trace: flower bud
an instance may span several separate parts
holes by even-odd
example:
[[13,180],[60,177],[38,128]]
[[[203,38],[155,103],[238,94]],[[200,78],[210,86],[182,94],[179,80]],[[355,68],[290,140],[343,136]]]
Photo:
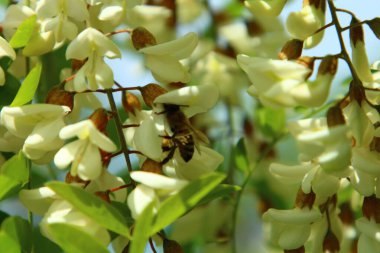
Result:
[[343,224],[349,225],[353,225],[355,220],[354,214],[352,209],[349,203],[347,202],[343,203],[342,203],[339,208],[340,210],[339,216]]
[[375,195],[371,195],[373,196],[364,197],[363,205],[362,206],[362,210],[363,216],[370,220],[373,218],[375,219],[376,223],[380,223],[380,199],[376,198],[376,196]]
[[48,93],[45,100],[45,103],[49,104],[62,105],[69,107],[71,111],[73,110],[74,96],[74,94],[70,92],[66,91],[60,86],[54,86]]
[[99,191],[95,192],[96,197],[97,196],[108,203],[111,203],[110,196],[109,197],[109,192],[107,191]]
[[324,57],[319,67],[318,71],[318,75],[327,75],[325,74],[332,75],[332,76],[336,74],[338,65],[338,57],[336,56],[328,56]]
[[164,239],[163,244],[164,253],[184,253],[184,251],[180,245],[176,241],[167,239]]
[[[366,51],[364,39],[364,33],[362,25],[350,28],[350,39],[352,51],[352,62],[359,77],[361,81],[366,82],[372,82],[373,80],[370,69],[370,67]],[[352,18],[351,25],[355,25],[360,21],[355,18]]]
[[371,142],[370,145],[370,151],[373,151],[380,152],[380,137],[374,137]]
[[304,56],[297,59],[296,62],[303,65],[311,70],[307,76],[305,78],[306,81],[312,74],[314,69],[315,58],[314,57]]
[[307,194],[303,192],[301,188],[300,188],[297,193],[296,201],[295,202],[295,206],[302,209],[302,208],[307,207],[310,209],[311,209],[315,201],[316,196],[314,192],[312,190],[311,192]]
[[327,117],[327,124],[329,128],[339,125],[344,125],[345,123],[345,119],[342,110],[339,106],[335,106],[328,109],[326,117]]
[[65,180],[65,182],[70,184],[73,183],[77,183],[84,184],[84,186],[87,186],[90,182],[91,181],[87,181],[82,179],[78,176],[73,176],[69,171],[66,175]]
[[131,35],[132,43],[133,45],[136,50],[139,50],[148,46],[152,46],[157,44],[156,40],[153,34],[149,32],[146,28],[142,27],[138,27],[134,29],[133,30]]
[[141,167],[141,171],[149,172],[158,174],[163,175],[162,166],[162,164],[153,160],[149,158],[147,158],[144,162]]
[[165,93],[167,93],[167,90],[163,88],[159,85],[157,84],[151,83],[144,86],[139,89],[141,93],[143,99],[146,105],[150,107],[151,109],[153,106],[153,101],[159,96]]
[[89,118],[92,121],[99,131],[104,133],[106,129],[107,124],[109,119],[107,112],[104,108],[99,108],[93,112]]
[[366,98],[364,87],[363,88],[362,83],[354,83],[355,81],[354,79],[350,84],[349,92],[350,100],[353,101],[357,101],[359,105],[360,106],[361,106],[361,102]]
[[323,241],[323,252],[332,252],[330,253],[338,252],[340,249],[340,245],[339,241],[334,233],[329,229],[327,232]]
[[296,59],[300,57],[302,53],[303,43],[303,41],[297,39],[293,39],[291,40],[286,42],[278,56],[281,60],[291,60]]
[[141,104],[137,96],[131,93],[124,91],[122,93],[122,103],[124,110],[128,113],[132,113],[135,117],[136,115],[136,110],[139,111],[143,110],[142,109]]

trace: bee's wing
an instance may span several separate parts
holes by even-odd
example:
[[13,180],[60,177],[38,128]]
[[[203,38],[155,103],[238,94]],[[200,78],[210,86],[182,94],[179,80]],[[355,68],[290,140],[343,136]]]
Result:
[[198,153],[201,154],[201,152],[199,142],[201,142],[207,145],[211,142],[209,141],[208,137],[205,134],[198,130],[193,127],[190,123],[191,122],[186,122],[186,124],[195,140],[194,141],[194,145]]

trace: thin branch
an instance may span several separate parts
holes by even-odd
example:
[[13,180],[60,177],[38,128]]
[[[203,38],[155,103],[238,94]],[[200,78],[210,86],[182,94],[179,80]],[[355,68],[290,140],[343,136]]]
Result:
[[[110,105],[112,112],[113,112],[116,125],[117,132],[120,140],[122,150],[124,154],[125,159],[128,169],[129,173],[133,172],[132,171],[132,166],[129,155],[129,152],[123,131],[122,123],[120,117],[118,113],[116,104],[114,99],[113,96],[112,90],[107,90],[107,95]],[[135,182],[131,179],[133,183]]]
[[345,13],[350,15],[354,18],[356,18],[356,15],[352,12],[348,10],[339,8],[335,8],[336,11]]
[[[342,59],[344,59],[349,67],[351,73],[354,81],[354,85],[358,85],[362,86],[361,83],[360,79],[352,63],[349,55],[346,49],[342,34],[343,29],[342,28],[339,22],[336,11],[338,11],[337,10],[333,2],[333,0],[328,0],[329,7],[331,14],[333,22],[335,25],[336,30],[341,48]],[[342,11],[341,9],[338,10]]]
[[367,20],[363,20],[365,21],[358,22],[352,25],[342,28],[342,32],[350,29],[353,28],[360,26],[367,23],[369,21]]
[[106,93],[111,92],[111,93],[123,91],[130,90],[138,90],[142,89],[138,86],[134,86],[136,87],[126,87],[111,89],[113,88],[109,89],[104,89],[90,90],[86,90],[79,92],[72,92],[75,93],[89,93],[93,92]]
[[113,192],[127,188],[135,186],[131,183],[129,184],[122,185],[114,188],[112,188],[106,191],[110,192]]
[[157,252],[154,246],[153,242],[151,238],[149,238],[149,244],[151,248],[153,253],[157,253]]
[[323,26],[314,32],[313,35],[314,35],[328,28],[329,27],[334,25],[334,23],[332,22],[329,23]]

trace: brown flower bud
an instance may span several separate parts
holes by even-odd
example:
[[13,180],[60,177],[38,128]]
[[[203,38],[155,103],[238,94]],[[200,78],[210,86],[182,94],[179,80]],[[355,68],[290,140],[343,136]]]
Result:
[[73,108],[74,94],[70,92],[66,91],[60,86],[58,85],[59,86],[54,86],[48,93],[45,100],[45,103],[50,104],[67,106],[72,110]]
[[256,20],[248,20],[250,21],[246,21],[245,23],[248,34],[252,37],[260,36],[261,35],[265,32],[261,24]]
[[315,6],[315,8],[322,10],[324,13],[326,9],[326,0],[304,0],[303,2],[303,6],[308,6],[306,5]]
[[138,50],[139,50],[148,46],[152,46],[157,44],[156,40],[153,34],[149,32],[146,28],[142,27],[138,27],[132,30],[131,37],[132,43],[135,49]]
[[141,93],[143,99],[146,105],[151,108],[153,107],[153,102],[156,98],[157,97],[167,92],[167,90],[163,88],[159,85],[157,84],[151,83],[144,86],[139,89]]
[[[353,45],[355,46],[357,42],[361,42],[364,43],[364,31],[362,25],[360,25],[352,28],[350,28],[350,40],[352,44]],[[353,17],[350,24],[352,26],[360,22],[359,21],[359,20]]]
[[163,243],[163,247],[164,253],[184,253],[184,251],[181,246],[181,245],[176,242],[177,241],[166,239],[164,239]]
[[303,192],[301,188],[300,188],[297,193],[295,204],[296,207],[301,208],[307,207],[310,209],[311,209],[314,203],[316,197],[315,193],[311,191],[311,192],[307,194]]
[[339,125],[344,125],[345,123],[345,119],[342,110],[339,106],[335,106],[328,109],[326,117],[327,117],[327,123],[328,127],[333,127]]
[[284,253],[305,253],[305,249],[304,246],[302,246],[296,249],[286,250],[284,250]]
[[71,67],[73,71],[74,72],[78,70],[84,65],[87,60],[88,59],[84,60],[79,60],[73,59],[71,62]]
[[322,60],[318,70],[318,75],[323,75],[327,74],[331,75],[335,75],[337,71],[338,63],[338,57],[336,56],[326,56]]
[[343,203],[342,203],[339,208],[340,210],[339,216],[343,224],[349,225],[353,225],[355,220],[354,213],[349,203],[347,202]]
[[371,142],[370,145],[370,149],[371,151],[375,151],[380,153],[380,137],[374,137]]
[[293,60],[299,58],[302,54],[303,45],[303,41],[295,39],[293,39],[291,40],[286,42],[281,51],[278,55],[279,59],[284,60]]
[[339,241],[333,232],[329,229],[326,234],[323,243],[323,252],[332,252],[330,253],[338,252],[340,249],[340,243]]
[[78,176],[73,176],[69,171],[66,175],[65,180],[65,182],[70,184],[73,183],[80,183],[85,185],[83,186],[87,186],[90,182],[91,181],[86,181],[82,179]]
[[363,202],[362,209],[363,216],[370,220],[372,218],[374,218],[376,222],[376,223],[380,223],[380,199],[376,198],[375,194],[371,196],[365,197]]
[[142,109],[141,104],[137,96],[131,93],[124,91],[122,93],[122,103],[124,110],[128,113],[132,113],[135,117],[136,113],[136,110],[139,111],[143,110]]
[[243,127],[244,133],[247,137],[252,138],[254,135],[254,130],[255,132],[254,125],[248,118],[245,118],[244,120]]
[[362,84],[363,83],[353,83],[356,82],[360,82],[358,81],[353,80],[350,84],[349,92],[350,100],[352,101],[356,100],[361,107],[361,103],[366,97],[365,90]]
[[95,192],[96,197],[97,196],[108,203],[111,203],[110,196],[109,197],[109,192],[107,191],[99,191]]
[[182,88],[186,86],[186,84],[181,82],[172,82],[168,84],[168,87],[171,89],[178,89]]
[[147,158],[144,162],[141,167],[141,171],[149,172],[163,175],[162,164],[158,162],[151,159]]
[[109,117],[106,110],[103,108],[99,108],[93,112],[90,116],[89,119],[92,121],[99,131],[105,133],[107,124],[109,119]]
[[314,69],[314,66],[315,58],[313,57],[304,56],[299,58],[295,61],[299,64],[303,65],[311,70],[309,74],[305,79],[307,80],[312,74]]

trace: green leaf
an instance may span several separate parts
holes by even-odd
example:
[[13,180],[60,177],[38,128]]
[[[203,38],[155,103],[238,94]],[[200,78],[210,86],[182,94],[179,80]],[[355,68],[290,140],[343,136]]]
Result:
[[248,173],[249,169],[249,163],[247,158],[247,154],[244,141],[244,138],[241,138],[236,145],[233,150],[233,155],[236,167],[236,168],[244,173]]
[[25,220],[19,217],[15,216],[6,219],[2,224],[1,229],[14,241],[20,246],[22,252],[31,252],[32,250],[32,238],[30,237],[32,230],[30,224]]
[[126,219],[111,205],[94,195],[87,192],[81,188],[70,185],[60,182],[50,182],[45,184],[61,197],[66,200],[70,203],[76,208],[102,226],[110,230],[120,234],[128,238],[130,238],[129,228],[128,228]]
[[133,239],[132,237],[130,252],[133,253],[144,253],[145,247],[150,236],[150,232],[152,227],[153,215],[154,217],[153,209],[154,203],[151,203],[150,205],[146,207],[136,222],[136,224],[133,233]]
[[0,170],[0,200],[1,200],[21,190],[24,185],[28,182],[29,178],[29,170],[24,156],[21,152],[15,155],[7,161],[3,165]]
[[286,123],[286,114],[284,109],[277,108],[277,109],[270,108],[266,107],[262,107],[257,110],[257,116],[256,120],[258,121],[259,127],[263,134],[269,137],[276,137],[282,134],[284,131]]
[[77,228],[75,226],[61,223],[54,223],[48,225],[48,229],[55,242],[66,252],[73,253],[107,253],[109,252],[106,247],[99,243],[97,239]]
[[232,194],[241,190],[241,187],[236,185],[220,184],[222,185],[219,185],[208,194],[197,204],[198,206],[201,205],[205,204],[211,201],[221,197],[231,196]]
[[42,69],[41,64],[37,64],[29,73],[24,80],[13,101],[11,105],[12,106],[20,106],[25,104],[31,101],[33,98],[39,83],[41,72]]
[[159,231],[173,222],[177,219],[195,206],[209,193],[221,182],[224,180],[225,176],[224,174],[217,173],[213,173],[208,175],[197,180],[193,181],[176,194],[168,198],[162,202],[157,214],[156,218],[151,235]]
[[21,85],[18,79],[12,75],[7,72],[5,72],[5,84],[2,86],[0,86],[0,110],[1,110],[3,106],[7,106],[11,104],[18,91],[18,90],[21,86],[19,85]]
[[5,231],[0,230],[0,252],[15,253],[19,253],[21,252],[21,248],[19,244],[10,237]]
[[23,47],[27,45],[34,32],[35,27],[36,23],[36,15],[34,15],[29,17],[22,22],[17,29],[15,33],[12,37],[9,43],[13,48],[18,48]]

